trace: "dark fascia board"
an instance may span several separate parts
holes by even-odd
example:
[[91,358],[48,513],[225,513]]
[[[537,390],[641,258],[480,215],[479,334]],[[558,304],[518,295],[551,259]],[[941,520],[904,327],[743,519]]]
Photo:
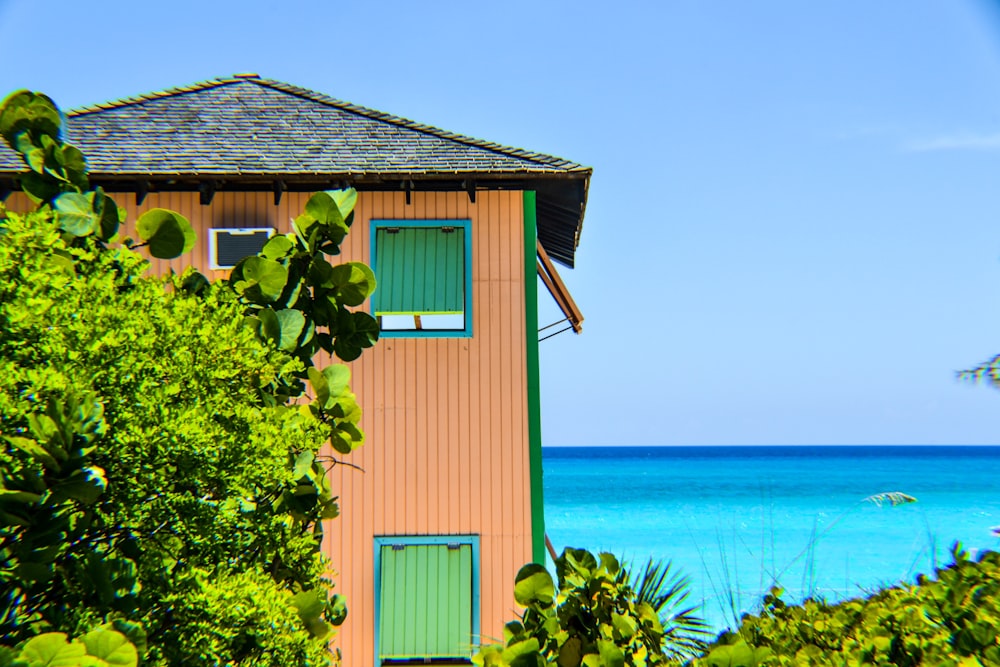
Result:
[[[589,170],[557,174],[513,176],[508,174],[461,173],[432,175],[424,173],[402,174],[107,174],[94,173],[90,175],[91,186],[100,186],[111,193],[143,193],[170,192],[202,192],[209,183],[214,192],[274,192],[276,188],[289,192],[306,192],[353,187],[360,191],[461,192],[470,193],[489,190],[536,190],[538,238],[552,259],[572,269],[585,211],[590,174]],[[0,194],[19,190],[15,173],[0,173]]]

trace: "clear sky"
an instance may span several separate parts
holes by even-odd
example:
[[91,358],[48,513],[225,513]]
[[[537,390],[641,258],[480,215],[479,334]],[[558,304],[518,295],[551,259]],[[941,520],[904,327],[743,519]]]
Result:
[[[67,108],[248,71],[454,131],[567,158],[595,168],[576,270],[561,272],[586,317],[582,336],[566,333],[541,343],[544,444],[1000,444],[1000,392],[958,383],[953,373],[1000,352],[1000,10],[984,0],[678,1],[598,3],[586,1],[424,2],[94,1],[0,0],[0,95],[21,87],[45,92]],[[557,319],[555,307],[545,303],[541,323]]]

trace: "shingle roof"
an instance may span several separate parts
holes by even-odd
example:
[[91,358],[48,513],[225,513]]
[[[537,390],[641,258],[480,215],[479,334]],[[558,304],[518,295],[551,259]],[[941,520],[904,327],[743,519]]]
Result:
[[[277,81],[243,76],[217,79],[160,92],[76,109],[67,114],[66,139],[83,150],[92,174],[373,174],[407,173],[550,174],[590,170],[575,163],[555,157],[471,138],[366,108]],[[0,151],[0,171],[24,169],[19,157],[5,146]]]
[[[92,181],[112,191],[151,188],[192,189],[211,180],[212,188],[241,189],[269,187],[267,179],[273,179],[276,188],[320,189],[334,183],[349,183],[360,189],[407,187],[473,190],[484,187],[535,189],[538,193],[538,235],[552,257],[572,267],[584,212],[591,169],[561,158],[468,137],[328,97],[316,92],[254,75],[235,75],[68,111],[64,137],[84,152]],[[26,169],[19,156],[0,142],[0,191],[14,182],[13,175]]]

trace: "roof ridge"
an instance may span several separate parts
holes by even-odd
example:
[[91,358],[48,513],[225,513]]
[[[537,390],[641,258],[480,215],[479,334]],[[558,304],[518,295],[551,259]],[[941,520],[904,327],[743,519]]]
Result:
[[82,106],[69,110],[66,115],[70,118],[96,112],[104,111],[126,106],[216,87],[241,81],[248,81],[248,77],[226,77],[207,80],[186,85],[176,86],[158,91],[119,98],[99,103]]
[[110,110],[126,106],[237,83],[252,83],[297,96],[365,117],[399,126],[411,130],[516,158],[528,160],[543,165],[573,171],[591,171],[587,167],[559,157],[471,137],[338,99],[315,91],[276,80],[246,75],[232,75],[122,98],[75,108],[67,112],[67,116],[73,117]]
[[242,79],[267,86],[287,93],[299,95],[311,100],[377,120],[390,123],[445,139],[496,152],[513,157],[534,161],[550,166],[568,168],[569,171],[589,171],[589,169],[577,163],[559,157],[493,142],[446,130],[406,118],[335,98],[315,91],[272,79]]

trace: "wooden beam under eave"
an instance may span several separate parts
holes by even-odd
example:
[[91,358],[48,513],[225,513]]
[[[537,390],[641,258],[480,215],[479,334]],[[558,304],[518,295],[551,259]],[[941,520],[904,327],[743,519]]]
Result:
[[582,332],[583,315],[560,277],[546,251],[539,240],[537,244],[537,272],[552,295],[574,330],[578,334]]

